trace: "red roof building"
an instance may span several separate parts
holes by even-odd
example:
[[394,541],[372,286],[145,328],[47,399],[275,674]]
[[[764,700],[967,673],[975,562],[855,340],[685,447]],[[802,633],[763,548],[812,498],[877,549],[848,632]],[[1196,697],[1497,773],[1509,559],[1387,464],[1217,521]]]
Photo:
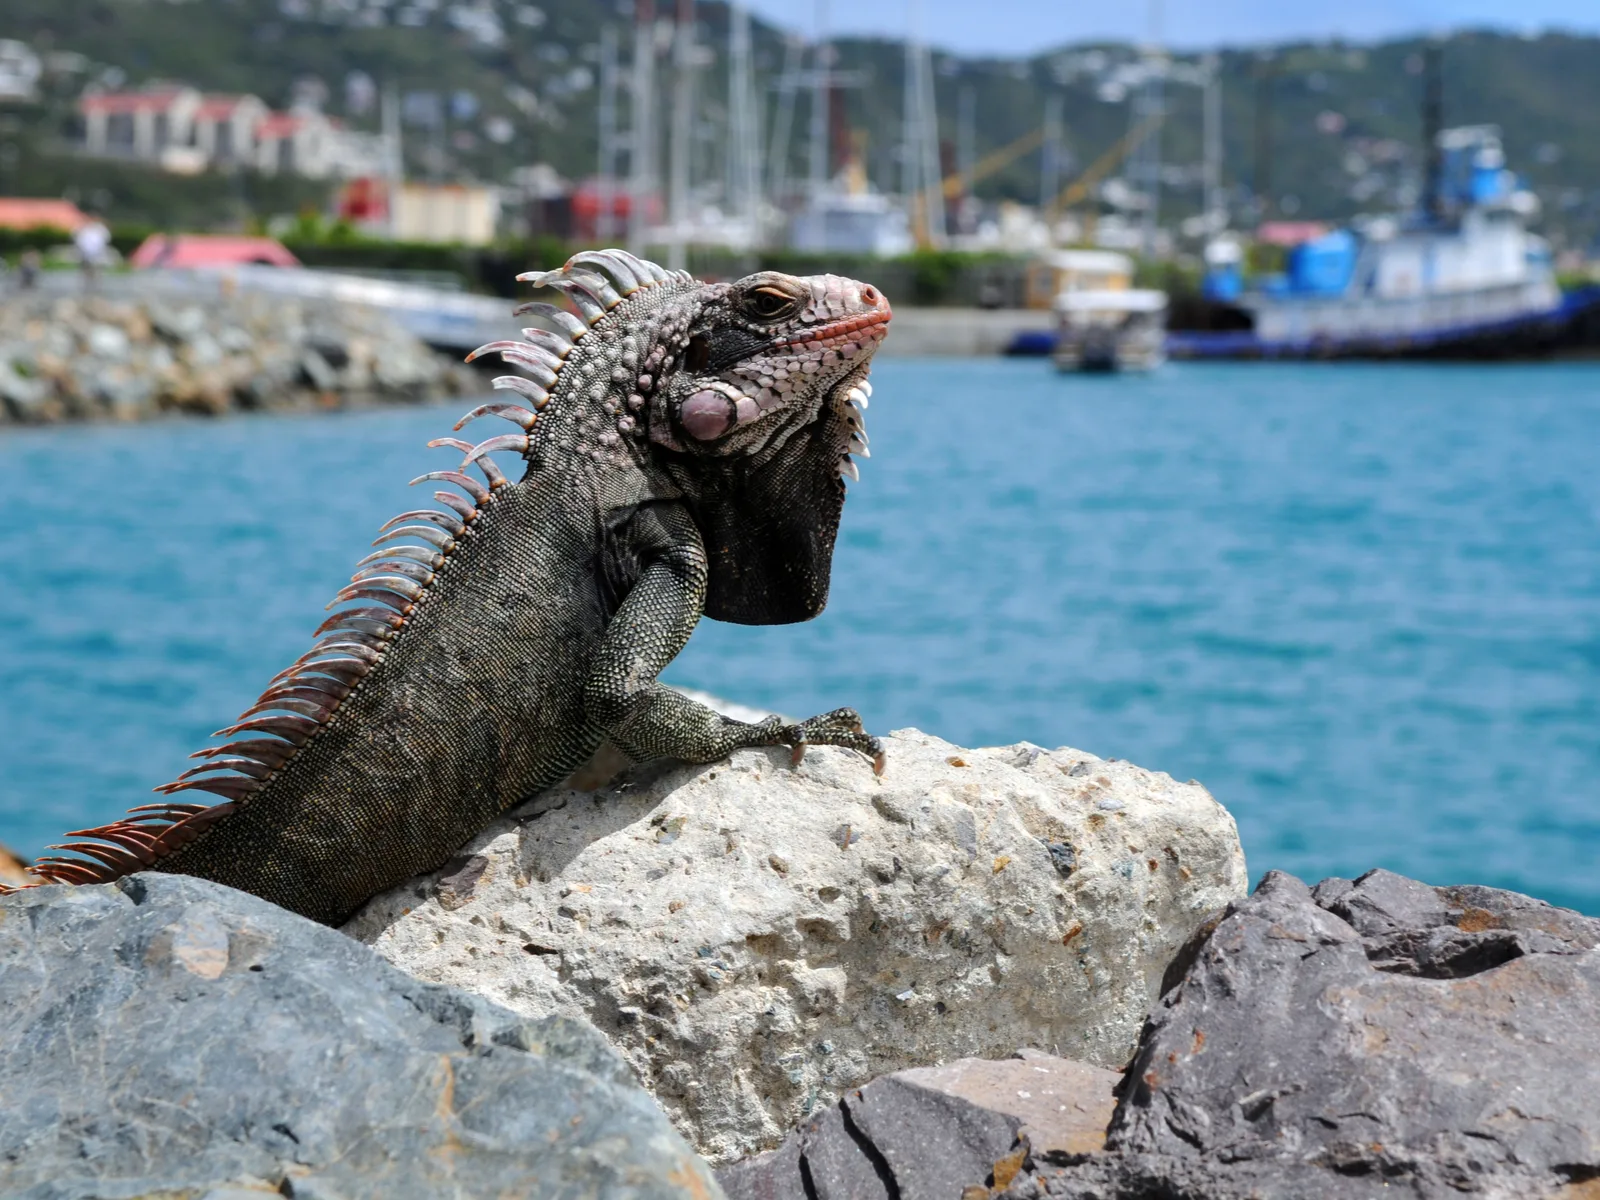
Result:
[[0,198],[0,228],[19,230],[50,228],[72,233],[92,219],[70,201],[56,199]]
[[206,269],[245,265],[300,266],[299,260],[277,240],[264,237],[183,234],[175,235],[152,234],[135,251],[128,262],[136,268],[171,268]]
[[1256,240],[1264,244],[1291,247],[1315,240],[1329,232],[1330,226],[1324,222],[1310,221],[1273,220],[1264,222],[1256,229]]
[[89,156],[131,159],[158,165],[169,171],[191,173],[218,165],[237,164],[267,173],[286,171],[311,178],[350,177],[383,173],[393,152],[380,134],[347,131],[334,119],[311,107],[276,113],[254,95],[203,94],[192,88],[165,83],[130,92],[89,92],[80,97],[79,108],[84,118],[84,150]]

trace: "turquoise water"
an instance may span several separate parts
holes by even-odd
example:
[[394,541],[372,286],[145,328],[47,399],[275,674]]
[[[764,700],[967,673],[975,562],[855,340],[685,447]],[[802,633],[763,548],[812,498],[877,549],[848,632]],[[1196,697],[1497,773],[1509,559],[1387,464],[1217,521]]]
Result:
[[[668,678],[800,715],[853,703],[876,731],[913,724],[961,743],[1064,743],[1203,781],[1237,816],[1253,873],[1280,866],[1312,879],[1382,865],[1435,882],[1485,881],[1600,914],[1600,368],[1584,366],[1174,366],[1150,379],[1061,378],[1037,361],[884,361],[868,421],[874,454],[851,492],[828,612],[809,626],[756,629],[704,624]],[[380,524],[417,498],[404,481],[448,457],[422,444],[445,431],[463,404],[431,409],[0,433],[0,840],[30,854],[60,833],[140,803],[297,654]]]

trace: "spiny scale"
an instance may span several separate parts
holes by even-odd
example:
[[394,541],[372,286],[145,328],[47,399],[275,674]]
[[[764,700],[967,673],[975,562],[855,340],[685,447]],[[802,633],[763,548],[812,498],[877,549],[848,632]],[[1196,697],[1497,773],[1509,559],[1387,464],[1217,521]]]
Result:
[[[459,486],[472,500],[441,490],[434,497],[453,511],[407,510],[381,527],[375,546],[409,535],[431,543],[438,553],[419,546],[392,546],[360,561],[353,583],[342,589],[328,608],[358,600],[373,603],[334,611],[313,634],[324,639],[271,681],[256,703],[216,737],[252,736],[199,750],[189,757],[208,760],[158,788],[157,792],[207,791],[224,799],[210,806],[173,802],[138,806],[118,821],[68,834],[93,840],[52,846],[80,857],[47,856],[29,869],[42,882],[83,884],[107,881],[147,867],[199,837],[212,823],[236,811],[276,777],[336,714],[374,669],[447,563],[458,540],[469,535],[496,492],[509,481],[487,455],[504,449],[525,452],[539,412],[548,405],[561,367],[577,341],[627,297],[644,288],[692,279],[686,272],[671,272],[619,249],[577,253],[558,271],[525,274],[517,278],[562,292],[583,317],[539,301],[518,306],[514,315],[533,314],[552,327],[524,329],[524,342],[493,342],[472,352],[466,361],[494,352],[537,376],[496,376],[493,387],[518,393],[534,407],[496,401],[473,408],[453,427],[458,430],[478,416],[500,416],[522,427],[524,434],[493,437],[474,445],[451,437],[429,443],[463,451],[462,469],[475,462],[488,480],[487,488],[459,471],[428,472],[412,483],[439,480]],[[16,890],[0,884],[0,894]]]

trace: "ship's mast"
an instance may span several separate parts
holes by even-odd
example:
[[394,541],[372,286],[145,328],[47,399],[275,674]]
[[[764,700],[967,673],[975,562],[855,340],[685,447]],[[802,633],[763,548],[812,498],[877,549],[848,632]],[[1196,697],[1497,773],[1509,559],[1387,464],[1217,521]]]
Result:
[[1437,42],[1431,41],[1423,49],[1424,92],[1422,110],[1422,130],[1425,165],[1423,188],[1424,213],[1430,221],[1437,223],[1443,218],[1443,149],[1439,141],[1443,126],[1442,68],[1442,49]]
[[829,144],[827,114],[831,67],[831,49],[826,36],[828,11],[827,0],[815,0],[816,30],[814,49],[809,137],[808,190],[813,198],[821,192],[827,181]]
[[777,204],[784,204],[789,190],[789,157],[796,96],[800,80],[800,68],[803,44],[799,36],[791,36],[786,41],[784,62],[778,81],[778,99],[769,149],[767,173],[767,195]]
[[1221,182],[1223,158],[1220,56],[1215,53],[1207,55],[1204,64],[1203,121],[1203,170],[1205,197],[1206,233],[1212,235],[1220,233],[1228,224]]
[[1136,148],[1136,162],[1145,197],[1145,204],[1142,216],[1141,250],[1148,257],[1154,257],[1159,226],[1159,210],[1161,179],[1161,117],[1164,106],[1163,84],[1166,64],[1162,41],[1162,0],[1149,0],[1149,40],[1145,53],[1146,77],[1133,107],[1137,124],[1154,121],[1154,126]]
[[1264,222],[1271,212],[1272,134],[1272,98],[1277,66],[1269,52],[1263,52],[1256,62],[1255,78],[1254,151],[1252,198],[1256,223]]
[[946,223],[931,53],[921,38],[919,0],[910,0],[908,7],[910,29],[907,44],[904,131],[904,189],[920,244],[942,250],[946,244]]
[[750,246],[760,243],[761,203],[760,185],[759,109],[752,78],[750,25],[748,13],[743,3],[730,3],[729,60],[730,64],[729,95],[730,133],[728,190],[731,213],[746,227]]
[[628,237],[630,248],[639,255],[646,254],[647,208],[655,185],[656,151],[654,87],[655,31],[654,0],[636,0],[631,87],[632,123],[630,146],[630,203]]
[[618,146],[616,100],[618,87],[618,40],[616,26],[608,24],[602,28],[600,43],[600,87],[598,121],[598,174],[596,191],[598,207],[595,228],[596,239],[603,244],[609,244],[616,234],[614,218]]
[[691,233],[690,192],[690,173],[693,103],[694,47],[694,0],[678,0],[673,51],[674,74],[673,85],[672,136],[669,170],[669,216],[672,232],[668,261],[670,269],[681,270],[687,266],[687,244]]

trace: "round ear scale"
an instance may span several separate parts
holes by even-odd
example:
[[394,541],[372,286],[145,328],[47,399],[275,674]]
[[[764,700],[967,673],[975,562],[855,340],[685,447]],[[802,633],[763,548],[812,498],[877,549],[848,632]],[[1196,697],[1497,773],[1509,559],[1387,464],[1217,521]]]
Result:
[[703,389],[690,395],[679,408],[679,422],[687,434],[699,441],[709,441],[721,436],[735,425],[737,418],[735,402],[722,391],[714,389]]

